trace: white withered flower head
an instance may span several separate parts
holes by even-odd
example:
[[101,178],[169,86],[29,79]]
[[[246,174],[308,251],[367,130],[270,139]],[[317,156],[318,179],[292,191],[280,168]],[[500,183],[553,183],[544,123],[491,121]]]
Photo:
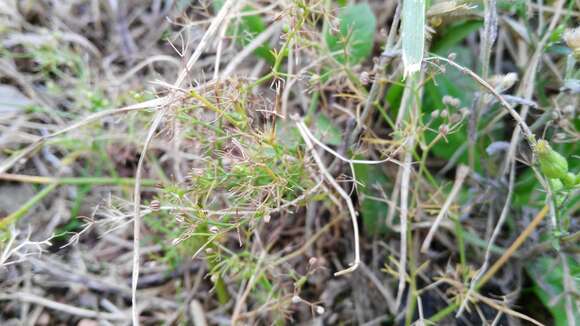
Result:
[[575,51],[575,52],[580,51],[580,26],[573,29],[569,29],[563,34],[563,38],[566,43],[568,47]]

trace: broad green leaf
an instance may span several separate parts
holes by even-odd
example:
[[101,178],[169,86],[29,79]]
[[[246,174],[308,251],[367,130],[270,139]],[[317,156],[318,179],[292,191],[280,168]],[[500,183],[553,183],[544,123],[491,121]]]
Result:
[[276,137],[280,145],[281,145],[291,151],[296,150],[303,142],[302,138],[295,124],[287,119],[279,119],[276,123]]
[[389,111],[391,118],[395,118],[398,114],[398,113],[402,99],[402,97],[404,90],[404,80],[400,80],[400,83],[398,83],[391,85],[386,93],[385,97],[385,101],[387,101],[391,109]]
[[346,53],[338,56],[337,60],[342,63],[355,64],[359,63],[371,55],[373,48],[376,25],[376,19],[371,9],[367,3],[352,5],[341,9],[338,17],[339,21],[339,31],[330,32],[325,36],[328,47],[331,52],[342,50]]
[[446,55],[449,50],[463,40],[472,33],[476,31],[483,26],[483,22],[479,20],[469,20],[451,26],[447,28],[444,33],[440,37],[436,37],[430,49],[431,52],[441,55]]
[[363,184],[357,186],[359,203],[364,227],[367,233],[374,234],[383,233],[387,231],[385,222],[389,206],[383,201],[378,200],[385,196],[381,189],[386,193],[390,193],[389,179],[384,173],[378,165],[358,164],[354,164],[356,180]]
[[[323,114],[321,113],[314,116],[313,124],[310,129],[314,136],[323,143],[329,145],[338,146],[343,142],[341,129],[336,126],[330,118]],[[287,120],[281,120],[277,120],[276,136],[280,144],[289,150],[294,150],[304,142],[295,124]]]
[[[555,326],[566,326],[572,323],[568,320],[565,308],[563,268],[561,262],[547,256],[543,256],[529,262],[526,266],[527,271],[534,284],[533,290],[553,316],[555,322]],[[576,283],[576,289],[580,288],[580,264],[574,258],[570,257],[568,261],[572,282]],[[577,305],[573,303],[574,317],[576,321],[580,321],[580,311],[576,310]]]
[[408,76],[420,70],[423,57],[425,41],[425,0],[403,0],[402,23],[402,42],[403,54],[404,76]]
[[313,132],[316,137],[321,141],[326,144],[338,146],[342,143],[342,133],[341,129],[334,125],[333,121],[323,114],[321,113],[317,115],[317,116],[314,122],[314,128]]

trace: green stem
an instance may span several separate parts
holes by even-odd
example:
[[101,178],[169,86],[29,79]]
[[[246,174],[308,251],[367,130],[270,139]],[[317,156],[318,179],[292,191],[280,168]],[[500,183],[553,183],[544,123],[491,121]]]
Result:
[[15,223],[23,217],[32,208],[39,202],[54,190],[58,185],[54,183],[49,185],[44,188],[38,193],[31,198],[22,206],[17,210],[6,217],[0,220],[0,230],[5,230],[11,225]]
[[272,67],[271,72],[263,76],[256,81],[245,87],[244,91],[248,91],[272,78],[277,78],[283,74],[279,71],[282,64],[282,60],[286,57],[286,53],[290,45],[294,38],[297,34],[297,31],[301,28],[305,21],[305,19],[301,18],[294,29],[289,32],[287,36],[286,40],[280,49],[275,56],[275,61]]
[[463,280],[467,282],[469,273],[468,271],[465,250],[464,235],[464,231],[460,221],[458,217],[453,217],[452,219],[455,225],[455,230],[458,248],[459,250],[460,262],[462,270]]
[[[135,179],[131,178],[126,178],[116,177],[112,178],[104,177],[71,177],[59,178],[36,176],[2,173],[0,176],[0,180],[7,181],[11,181],[36,184],[45,184],[68,185],[116,185],[120,186],[124,185],[131,186],[135,184]],[[149,187],[156,185],[158,181],[150,179],[141,179],[141,185]]]
[[312,95],[308,111],[306,116],[305,119],[306,122],[309,122],[312,118],[316,112],[318,107],[319,101],[320,92],[319,91],[315,91]]
[[460,306],[460,302],[454,302],[445,308],[441,310],[430,318],[428,320],[434,324],[436,324],[446,317],[450,314]]
[[[218,302],[222,305],[223,305],[227,304],[230,300],[230,296],[224,281],[222,277],[218,275],[217,279],[214,283],[215,288],[215,292],[217,296]],[[210,270],[213,270],[216,266],[216,265],[213,259],[209,258],[210,259],[206,259],[206,261]]]

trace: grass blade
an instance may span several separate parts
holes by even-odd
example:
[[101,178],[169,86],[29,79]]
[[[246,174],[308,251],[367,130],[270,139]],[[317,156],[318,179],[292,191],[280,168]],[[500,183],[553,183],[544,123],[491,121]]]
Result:
[[402,30],[402,43],[403,53],[404,75],[406,77],[420,70],[421,64],[423,57],[425,38],[425,0],[405,0],[403,3]]

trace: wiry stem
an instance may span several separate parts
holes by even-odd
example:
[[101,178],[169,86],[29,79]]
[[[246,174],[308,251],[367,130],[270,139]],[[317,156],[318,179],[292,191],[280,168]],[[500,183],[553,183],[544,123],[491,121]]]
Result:
[[318,154],[315,150],[311,140],[301,123],[297,122],[296,124],[308,150],[311,154],[318,166],[321,172],[325,178],[333,187],[345,201],[347,205],[351,219],[353,228],[355,252],[355,259],[349,268],[340,271],[333,274],[336,276],[347,274],[352,272],[357,269],[360,263],[360,250],[359,231],[356,211],[350,197],[346,192],[337,182],[328,171]]

